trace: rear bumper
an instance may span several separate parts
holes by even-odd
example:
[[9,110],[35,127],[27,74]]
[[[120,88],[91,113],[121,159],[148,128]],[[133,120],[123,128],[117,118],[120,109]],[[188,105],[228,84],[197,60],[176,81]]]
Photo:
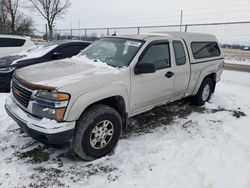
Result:
[[72,139],[75,126],[75,122],[68,122],[58,123],[58,122],[46,119],[40,119],[33,116],[24,111],[16,105],[12,98],[8,97],[6,100],[5,109],[8,114],[22,129],[22,130],[35,139],[45,143],[52,144],[61,144],[69,141]]

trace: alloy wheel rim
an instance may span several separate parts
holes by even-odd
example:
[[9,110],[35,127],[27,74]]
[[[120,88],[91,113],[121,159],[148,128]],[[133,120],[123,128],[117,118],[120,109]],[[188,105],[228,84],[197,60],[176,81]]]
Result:
[[90,143],[93,148],[97,150],[103,149],[104,148],[109,144],[113,137],[114,131],[114,126],[112,122],[108,120],[104,120],[100,122],[95,126],[90,135]]

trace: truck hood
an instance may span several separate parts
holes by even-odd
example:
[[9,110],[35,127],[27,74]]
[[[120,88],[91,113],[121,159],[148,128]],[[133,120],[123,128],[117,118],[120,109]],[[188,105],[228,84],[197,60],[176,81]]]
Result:
[[84,82],[90,80],[102,79],[106,76],[113,74],[120,74],[123,70],[122,68],[118,68],[112,67],[102,62],[95,62],[85,57],[74,57],[63,60],[57,61],[53,61],[45,63],[34,65],[20,69],[16,70],[16,76],[21,79],[27,82],[35,85],[52,87],[55,88],[60,88],[80,81]]

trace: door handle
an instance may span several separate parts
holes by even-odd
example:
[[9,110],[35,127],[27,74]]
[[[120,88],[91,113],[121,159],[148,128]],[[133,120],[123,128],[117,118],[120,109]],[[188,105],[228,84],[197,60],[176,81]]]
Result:
[[169,73],[168,71],[165,75],[165,77],[170,78],[174,76],[174,72],[169,71]]

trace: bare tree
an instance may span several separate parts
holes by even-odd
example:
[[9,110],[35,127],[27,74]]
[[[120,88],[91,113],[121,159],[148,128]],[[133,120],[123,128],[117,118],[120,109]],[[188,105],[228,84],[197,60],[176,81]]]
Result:
[[2,19],[3,11],[3,0],[0,0],[0,32],[3,32],[3,28],[4,30],[3,25],[3,17]]
[[22,1],[20,0],[0,0],[0,32],[3,33],[22,34],[28,35],[32,35],[33,33],[33,29],[32,27],[33,23],[31,18],[25,15],[18,10],[22,7],[20,5]]
[[65,11],[69,8],[71,4],[69,1],[70,0],[29,0],[32,4],[35,9],[46,19],[48,25],[49,31],[49,39],[52,40],[53,38],[53,31],[54,23],[56,19],[62,17],[63,14],[65,14]]
[[20,0],[3,0],[3,4],[7,12],[10,16],[11,28],[10,26],[11,32],[11,33],[15,33],[16,25],[16,21],[18,14],[18,10],[20,7],[19,8],[20,3],[19,5]]
[[8,17],[5,5],[4,0],[0,0],[0,32],[4,33],[9,32],[7,30],[8,19],[7,19]]
[[26,16],[23,14],[19,14],[17,19],[16,22],[16,27],[15,34],[29,35],[33,35],[33,30],[34,30],[32,26],[33,26],[33,22],[31,18]]

